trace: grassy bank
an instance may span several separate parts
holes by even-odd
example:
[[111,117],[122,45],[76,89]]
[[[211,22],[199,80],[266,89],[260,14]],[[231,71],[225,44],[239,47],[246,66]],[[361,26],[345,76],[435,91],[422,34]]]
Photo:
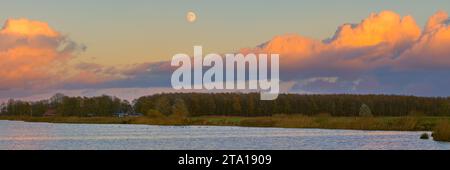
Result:
[[450,142],[450,123],[447,121],[440,121],[435,127],[433,133],[433,138],[438,141],[446,141]]
[[431,131],[440,121],[450,122],[450,117],[341,117],[319,116],[310,117],[306,116],[291,116],[279,115],[281,116],[263,117],[255,117],[251,118],[245,117],[205,117],[193,118],[208,125],[230,125],[252,127],[272,127],[295,128],[313,128],[336,129],[370,130],[387,130],[410,131]]
[[166,117],[162,118],[132,117],[121,118],[113,117],[5,117],[7,116],[0,117],[3,120],[17,120],[31,122],[69,123],[102,124],[136,124],[159,125],[204,125],[227,126],[262,127],[304,128],[344,129],[365,130],[388,130],[411,131],[428,131],[437,130],[437,135],[444,134],[449,130],[450,117],[413,117],[409,116],[405,117],[337,117],[325,116],[277,115],[269,117],[237,117],[213,116],[182,118]]

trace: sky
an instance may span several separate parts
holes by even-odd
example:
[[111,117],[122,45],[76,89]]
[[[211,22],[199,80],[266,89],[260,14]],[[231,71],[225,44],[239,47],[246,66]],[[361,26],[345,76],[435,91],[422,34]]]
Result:
[[[224,1],[214,0],[134,0],[130,1],[118,0],[80,0],[76,1],[66,0],[42,0],[38,2],[31,0],[21,0],[9,1],[3,0],[0,6],[0,23],[9,18],[25,18],[47,22],[55,29],[77,41],[86,45],[89,49],[81,55],[80,60],[112,65],[116,64],[168,60],[177,52],[190,52],[193,45],[204,45],[206,51],[223,53],[239,49],[243,47],[251,47],[268,40],[277,35],[288,33],[295,33],[319,39],[329,38],[340,24],[350,22],[358,22],[372,12],[379,12],[383,10],[392,10],[402,15],[413,15],[420,25],[424,25],[428,17],[439,10],[450,11],[450,1],[442,0],[429,1],[417,0],[383,0],[379,1],[363,0],[325,0],[321,1],[307,0],[284,0],[278,1],[256,0],[228,0]],[[183,18],[188,11],[195,11],[199,18],[197,24],[187,24]]]
[[[447,19],[438,19],[442,27],[427,32],[427,25],[432,17],[439,11],[446,13],[450,12],[450,1],[442,0],[429,1],[417,0],[382,0],[378,1],[364,0],[284,0],[276,1],[254,0],[229,0],[225,1],[211,0],[137,0],[130,1],[118,0],[80,0],[76,1],[62,0],[22,0],[8,1],[0,1],[0,22],[3,26],[0,41],[0,99],[15,98],[38,98],[59,91],[76,95],[97,95],[101,93],[115,93],[132,98],[130,94],[153,93],[163,89],[170,90],[169,82],[171,69],[166,65],[175,53],[191,54],[193,45],[202,45],[205,52],[223,53],[240,51],[244,49],[248,51],[283,52],[281,77],[289,92],[328,93],[386,93],[431,96],[450,96],[450,80],[444,79],[450,73],[447,47],[448,47]],[[199,19],[194,23],[188,23],[184,17],[189,10],[195,12]],[[36,35],[29,32],[17,34],[14,30],[24,25],[32,28],[25,31],[34,30]],[[346,23],[359,24],[361,28],[349,26],[348,31],[340,30]],[[256,47],[268,41],[269,46]],[[371,18],[372,14],[377,14],[382,17],[375,16]],[[365,24],[363,20],[371,21]],[[426,59],[422,56],[432,56]]]

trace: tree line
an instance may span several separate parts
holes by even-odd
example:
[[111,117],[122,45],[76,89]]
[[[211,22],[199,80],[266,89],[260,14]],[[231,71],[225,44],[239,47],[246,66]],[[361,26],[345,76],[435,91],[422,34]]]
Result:
[[60,116],[79,116],[83,117],[88,116],[112,116],[116,113],[127,112],[132,112],[132,105],[128,101],[120,99],[116,97],[106,96],[106,95],[95,97],[69,97],[62,94],[56,94],[51,98],[47,100],[36,101],[34,102],[29,102],[11,99],[7,102],[2,104],[0,108],[0,112],[2,115],[19,116],[43,116],[47,113],[52,112]]
[[323,114],[328,114],[332,116],[361,116],[361,114],[377,116],[404,116],[413,114],[417,114],[429,116],[450,116],[450,98],[442,97],[424,97],[389,95],[361,95],[339,94],[315,95],[291,94],[280,94],[277,100],[269,101],[261,101],[258,93],[169,93],[141,97],[135,100],[131,103],[125,100],[110,96],[86,97],[70,97],[58,94],[47,100],[31,102],[16,100],[11,100],[1,105],[0,110],[1,115],[43,116],[48,110],[53,110],[57,115],[66,116],[114,116],[117,112],[126,113],[142,113],[151,116],[168,116],[175,115],[179,117],[190,116],[204,116],[213,115],[236,116],[269,116],[277,114],[300,114],[313,116]]
[[418,114],[430,116],[450,116],[450,98],[434,97],[423,97],[390,95],[361,95],[339,94],[315,95],[291,94],[280,94],[277,100],[269,101],[261,101],[258,93],[173,93],[169,94],[163,94],[141,97],[133,102],[135,110],[144,113],[151,109],[155,109],[166,115],[171,114],[171,108],[175,103],[175,101],[182,101],[186,107],[188,114],[192,116],[223,115],[228,116],[270,116],[276,114],[296,114],[311,115],[328,114],[334,116],[360,116],[361,112],[370,109],[370,114],[377,116],[404,116],[414,114]]

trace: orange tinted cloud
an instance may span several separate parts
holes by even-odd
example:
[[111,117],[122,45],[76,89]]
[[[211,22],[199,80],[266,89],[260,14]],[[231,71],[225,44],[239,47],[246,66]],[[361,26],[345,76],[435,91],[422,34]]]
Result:
[[319,51],[322,45],[321,42],[294,34],[290,34],[288,35],[283,35],[274,37],[273,39],[266,44],[264,49],[263,52],[268,53],[275,53],[280,54],[289,55],[308,56],[314,54],[318,49]]
[[434,14],[436,15],[431,16],[419,40],[414,43],[412,47],[402,54],[396,64],[403,69],[422,68],[446,68],[450,67],[450,21],[447,13],[441,11]]
[[[78,51],[83,49],[84,47],[77,44],[50,27],[47,23],[25,19],[8,19],[0,31],[0,96],[9,97],[12,95],[17,96],[18,93],[33,93],[42,92],[50,90],[70,88],[82,88],[98,86],[100,88],[105,88],[101,84],[117,80],[128,80],[133,78],[140,77],[147,74],[151,64],[146,63],[129,66],[106,66],[98,64],[88,63],[78,63],[74,60]],[[151,73],[159,70],[167,72],[164,68],[168,66],[161,64],[153,64],[156,70]],[[125,84],[129,86],[133,84]]]
[[303,67],[321,67],[330,69],[335,68],[371,69],[381,67],[401,67],[407,63],[417,63],[421,60],[429,60],[424,63],[450,66],[450,30],[448,25],[449,21],[448,15],[444,12],[439,12],[432,16],[429,20],[423,31],[419,27],[412,16],[401,16],[391,11],[383,11],[379,13],[374,13],[357,24],[342,24],[332,38],[322,41],[306,38],[299,35],[288,35],[278,36],[254,50],[256,52],[279,53],[282,57],[280,62],[285,64],[284,67],[294,67],[300,69]]
[[[450,68],[450,20],[446,12],[441,11],[431,16],[423,29],[418,26],[412,16],[401,16],[391,11],[383,11],[379,13],[374,13],[356,24],[342,24],[332,37],[322,41],[308,38],[298,35],[291,35],[276,36],[271,40],[255,48],[252,52],[280,53],[280,76],[283,81],[297,81],[293,88],[297,91],[306,91],[340,93],[360,92],[367,93],[391,93],[432,95],[443,95],[442,88],[450,86],[450,81],[442,79],[443,75],[447,75]],[[321,77],[332,77],[337,79],[333,82],[325,81]],[[301,84],[307,80],[314,80],[314,83]],[[252,50],[244,49],[248,53]],[[424,82],[427,78],[430,83]],[[444,94],[450,94],[448,90]]]
[[43,88],[57,84],[62,81],[65,77],[64,67],[66,62],[75,57],[74,52],[77,45],[51,28],[47,23],[23,19],[8,19],[3,27],[0,31],[0,89],[19,88]]
[[31,36],[41,36],[52,37],[56,37],[60,36],[58,32],[57,32],[51,28],[50,28],[48,24],[44,22],[34,21],[21,18],[23,19],[8,19],[0,33],[1,34],[14,35]]
[[332,44],[337,47],[358,47],[373,46],[382,43],[396,44],[404,42],[413,41],[417,39],[420,35],[421,31],[417,25],[414,19],[410,16],[401,17],[401,16],[393,12],[389,11],[383,11],[378,14],[372,13],[368,18],[364,19],[361,23],[353,25],[354,24],[345,24],[340,27],[332,41]]

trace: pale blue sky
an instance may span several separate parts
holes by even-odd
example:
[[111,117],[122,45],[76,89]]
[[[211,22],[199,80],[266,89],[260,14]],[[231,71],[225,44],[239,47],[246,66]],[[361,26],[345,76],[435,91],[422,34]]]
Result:
[[[256,0],[153,0],[42,0],[18,0],[10,1],[2,0],[0,4],[0,22],[4,22],[8,18],[26,18],[48,22],[55,29],[70,36],[74,41],[84,44],[89,48],[79,59],[88,61],[111,65],[129,63],[145,62],[170,59],[173,54],[181,52],[191,53],[193,45],[203,45],[206,52],[223,52],[232,51],[245,47],[251,47],[268,40],[276,35],[288,33],[296,33],[318,39],[322,39],[332,36],[338,26],[344,23],[355,23],[365,18],[372,12],[378,12],[384,10],[392,10],[402,15],[412,15],[420,25],[424,25],[428,17],[438,10],[450,11],[450,0],[381,0],[377,1],[369,0],[280,0],[276,1]],[[190,24],[185,21],[185,14],[189,11],[195,11],[199,18],[198,22]]]

